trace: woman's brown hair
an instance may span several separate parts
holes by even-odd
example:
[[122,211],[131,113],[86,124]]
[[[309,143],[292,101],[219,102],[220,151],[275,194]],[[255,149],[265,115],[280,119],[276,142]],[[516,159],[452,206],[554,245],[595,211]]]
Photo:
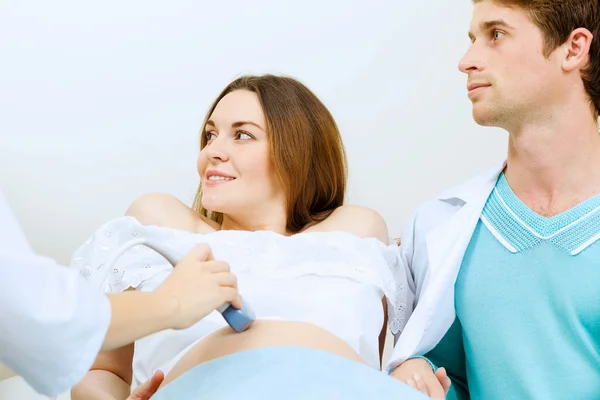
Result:
[[[286,229],[293,233],[298,232],[307,226],[324,220],[338,207],[344,203],[347,180],[347,164],[345,151],[340,133],[334,118],[322,102],[304,85],[293,78],[272,75],[244,76],[235,80],[224,89],[210,107],[202,126],[202,132],[219,101],[228,94],[237,90],[247,90],[255,93],[258,97],[265,115],[267,135],[270,143],[270,157],[277,178],[284,190],[286,201],[287,218]],[[223,215],[202,208],[202,189],[200,185],[196,194],[192,208],[196,212],[221,224]],[[201,135],[201,149],[207,145],[206,135]]]

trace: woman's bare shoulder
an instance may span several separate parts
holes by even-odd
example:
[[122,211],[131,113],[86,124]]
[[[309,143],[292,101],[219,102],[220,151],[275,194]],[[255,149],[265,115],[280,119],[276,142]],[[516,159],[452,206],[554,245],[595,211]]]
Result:
[[191,208],[175,197],[169,194],[163,193],[149,193],[141,196],[132,203],[127,210],[126,215],[136,218],[142,225],[153,225],[202,233],[213,231],[218,229],[218,224],[211,220],[194,212]]
[[345,231],[359,236],[365,238],[377,238],[385,244],[389,245],[389,240],[387,224],[380,214],[374,210],[367,207],[352,205],[345,205],[339,207],[326,219],[310,228],[310,230],[325,231]]

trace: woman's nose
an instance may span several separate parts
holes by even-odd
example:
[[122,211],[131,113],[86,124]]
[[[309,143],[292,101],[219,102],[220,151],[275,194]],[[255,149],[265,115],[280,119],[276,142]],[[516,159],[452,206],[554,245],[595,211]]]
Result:
[[227,147],[225,143],[217,138],[207,145],[206,150],[206,154],[208,159],[212,162],[219,161],[224,162],[228,160],[228,153],[226,147]]

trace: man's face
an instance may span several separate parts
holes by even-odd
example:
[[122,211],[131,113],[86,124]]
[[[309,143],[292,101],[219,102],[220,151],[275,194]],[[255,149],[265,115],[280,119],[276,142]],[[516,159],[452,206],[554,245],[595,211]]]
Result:
[[521,9],[498,6],[490,0],[475,3],[469,34],[472,43],[458,65],[460,70],[468,75],[467,89],[469,98],[473,105],[473,117],[478,124],[488,126],[498,126],[507,129],[515,128],[538,115],[559,96],[560,87],[555,84],[561,80],[560,63],[554,53],[547,59],[543,54],[543,37],[540,30]]

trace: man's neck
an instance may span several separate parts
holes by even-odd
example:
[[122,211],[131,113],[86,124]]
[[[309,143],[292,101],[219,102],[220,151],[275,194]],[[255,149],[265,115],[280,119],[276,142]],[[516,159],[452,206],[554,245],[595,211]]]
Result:
[[565,211],[600,192],[600,137],[597,124],[590,116],[587,108],[568,116],[570,117],[556,115],[545,123],[521,127],[518,131],[512,131],[509,136],[509,147],[506,174],[507,181],[517,196],[530,208],[538,214],[549,217]]

